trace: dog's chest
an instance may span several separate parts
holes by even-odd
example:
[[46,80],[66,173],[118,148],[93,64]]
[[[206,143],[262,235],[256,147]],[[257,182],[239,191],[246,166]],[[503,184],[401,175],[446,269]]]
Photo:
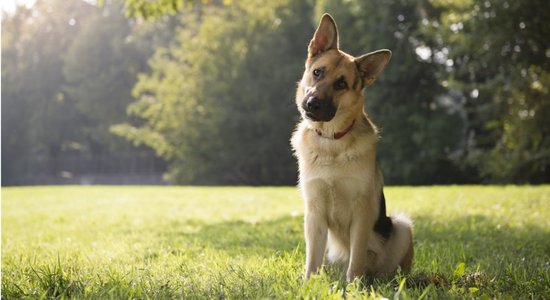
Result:
[[363,203],[368,200],[367,195],[373,181],[374,171],[373,173],[374,166],[365,159],[352,159],[347,155],[343,153],[339,156],[329,157],[324,157],[320,155],[315,159],[312,158],[312,163],[307,166],[307,171],[301,173],[300,178],[301,186],[305,193],[306,199],[310,206],[318,210],[326,216],[330,225],[346,227],[353,213],[366,204]]
[[311,212],[319,213],[325,217],[331,227],[346,227],[354,215],[359,211],[364,211],[364,207],[368,205],[369,197],[376,181],[375,148],[375,137],[370,135],[352,137],[346,141],[333,141],[321,139],[315,134],[302,128],[294,136],[293,144],[299,161],[300,173],[300,184],[306,203],[306,209]]
[[[299,154],[300,174],[301,180],[309,180],[320,179],[332,186],[338,187],[343,181],[348,189],[356,189],[365,185],[374,172],[375,166],[374,156],[375,154],[374,147],[367,143],[339,144],[332,141],[325,141],[321,139],[314,147],[307,149],[300,149]],[[349,181],[358,181],[353,186],[349,186]]]

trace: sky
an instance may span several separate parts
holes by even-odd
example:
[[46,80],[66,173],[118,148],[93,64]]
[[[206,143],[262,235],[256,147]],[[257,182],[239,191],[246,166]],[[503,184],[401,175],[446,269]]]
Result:
[[32,6],[35,2],[35,0],[1,0],[0,3],[1,10],[9,13],[13,13],[14,12],[17,5],[24,5],[28,7]]

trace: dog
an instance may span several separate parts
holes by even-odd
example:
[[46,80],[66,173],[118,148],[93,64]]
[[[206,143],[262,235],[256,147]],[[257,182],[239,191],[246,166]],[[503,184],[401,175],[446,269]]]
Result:
[[380,276],[392,274],[400,267],[405,274],[411,270],[413,255],[412,220],[403,213],[387,216],[383,185],[383,177],[376,161],[376,147],[378,139],[378,130],[364,110],[364,88],[372,84],[381,73],[391,58],[391,51],[384,49],[356,57],[339,50],[338,31],[334,18],[324,13],[309,45],[304,74],[298,85],[296,96],[296,104],[302,118],[292,135],[291,144],[299,165],[299,185],[305,205],[304,224],[306,247],[306,258],[305,275],[306,279],[319,270],[326,252],[329,263],[340,266],[346,275],[346,280],[350,282],[365,275]]

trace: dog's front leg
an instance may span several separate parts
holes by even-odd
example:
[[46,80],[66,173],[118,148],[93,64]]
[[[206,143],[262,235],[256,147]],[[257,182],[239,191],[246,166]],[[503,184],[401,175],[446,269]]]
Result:
[[373,225],[369,218],[365,218],[364,216],[356,216],[353,220],[350,229],[350,259],[346,275],[346,280],[350,283],[356,278],[361,276],[365,273],[368,261],[368,242],[370,235],[371,229]]
[[321,267],[326,246],[327,238],[327,225],[326,220],[323,219],[319,213],[306,213],[305,220],[305,224],[306,256],[306,264],[305,279],[309,278],[311,274],[317,272],[320,267]]

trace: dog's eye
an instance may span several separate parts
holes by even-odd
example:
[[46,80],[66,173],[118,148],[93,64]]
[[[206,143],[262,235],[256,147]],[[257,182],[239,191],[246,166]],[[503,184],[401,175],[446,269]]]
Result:
[[319,78],[322,74],[322,69],[318,68],[319,69],[314,69],[313,71],[313,75],[315,79]]
[[334,89],[337,90],[342,90],[347,88],[347,83],[343,77],[340,78],[334,82]]

